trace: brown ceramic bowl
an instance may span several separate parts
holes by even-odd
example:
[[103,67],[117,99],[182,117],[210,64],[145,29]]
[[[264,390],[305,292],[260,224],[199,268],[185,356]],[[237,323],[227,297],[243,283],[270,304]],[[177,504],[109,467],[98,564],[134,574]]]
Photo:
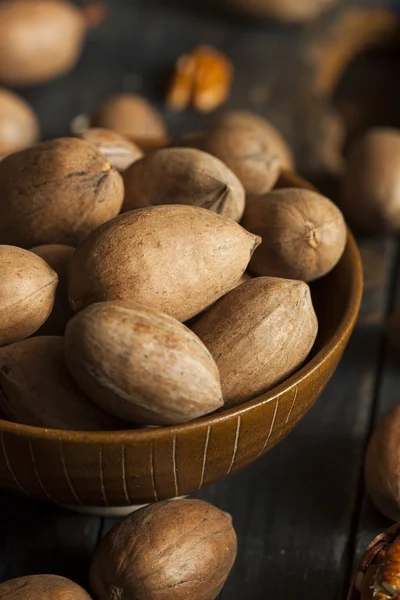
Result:
[[[90,433],[53,430],[31,427],[0,420],[0,485],[4,488],[80,509],[87,507],[120,507],[157,501],[191,493],[211,483],[221,480],[249,464],[264,454],[287,435],[316,401],[336,369],[356,322],[362,294],[362,267],[356,243],[349,231],[347,247],[339,264],[329,275],[312,285],[312,295],[320,326],[318,338],[308,361],[301,370],[271,391],[238,407],[183,425],[127,431]],[[286,173],[279,185],[308,186],[307,182]]]

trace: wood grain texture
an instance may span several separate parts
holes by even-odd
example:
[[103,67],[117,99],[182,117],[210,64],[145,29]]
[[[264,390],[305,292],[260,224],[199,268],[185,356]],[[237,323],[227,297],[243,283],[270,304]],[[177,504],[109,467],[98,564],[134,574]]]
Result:
[[[378,328],[381,346],[381,362],[380,375],[375,389],[374,402],[370,423],[370,433],[382,416],[399,403],[400,399],[399,388],[400,390],[399,352],[389,344],[383,335],[385,322]],[[375,536],[384,531],[391,525],[391,521],[379,513],[372,503],[365,491],[362,478],[361,500],[360,509],[355,516],[354,524],[356,533],[354,544],[354,561],[352,567],[354,573],[357,569],[362,555],[369,543],[373,540]],[[393,295],[387,304],[385,315],[389,315],[392,310],[400,308],[400,257],[399,252],[395,260],[392,285]]]
[[[319,600],[341,600],[351,561],[353,532],[352,519],[357,503],[355,487],[359,481],[363,451],[377,377],[381,327],[389,292],[388,288],[395,247],[383,240],[362,243],[364,263],[367,268],[367,287],[359,327],[332,382],[313,410],[286,440],[246,470],[204,490],[200,495],[232,513],[240,542],[238,561],[222,595],[222,600],[255,600],[273,597]],[[145,0],[113,0],[111,21],[90,34],[84,55],[76,71],[50,84],[23,92],[39,113],[45,137],[67,134],[70,120],[79,113],[90,111],[110,94],[120,90],[146,92],[160,108],[166,74],[177,56],[204,42],[214,44],[234,59],[236,74],[230,106],[259,111],[281,129],[294,149],[301,173],[322,168],[320,147],[326,103],[310,98],[310,66],[305,59],[309,38],[323,40],[326,30],[347,6],[384,7],[385,0],[345,0],[338,9],[310,27],[286,29],[217,13],[212,1],[172,0],[168,3]],[[84,583],[90,553],[96,543],[100,519],[77,516],[50,505],[1,491],[0,580],[36,572],[55,572]],[[389,63],[374,59],[372,78],[370,60],[353,66],[340,83],[336,104],[349,123],[356,114],[352,132],[376,121],[377,109],[383,96],[392,109],[379,114],[380,124],[399,125],[398,96],[398,59],[394,56]],[[107,481],[107,486],[123,505],[135,490],[139,470],[135,457],[144,453],[152,499],[158,499],[155,481],[151,479],[151,450],[126,443],[125,490],[120,447],[110,452],[121,478]],[[210,482],[209,464],[216,452],[211,425],[204,429],[200,451],[188,454],[197,488]],[[172,136],[207,125],[211,118],[189,112],[180,115],[166,114]],[[376,513],[369,515],[360,529],[370,541],[376,530],[386,528]],[[276,419],[285,421],[290,411],[299,419],[302,407],[292,393],[283,412],[280,407]],[[72,474],[68,476],[81,503],[89,500],[82,490],[82,482]],[[60,451],[44,450],[56,469],[64,472]],[[22,468],[16,473],[18,480],[38,486],[35,475]],[[13,481],[0,450],[0,470],[9,486]],[[65,475],[63,492],[71,504],[78,503]],[[191,432],[177,440],[177,459],[182,455]],[[242,419],[240,438],[250,440],[246,419]],[[188,487],[191,477],[179,472],[179,486]],[[103,522],[103,533],[115,522],[106,518]],[[108,472],[108,457],[104,456],[104,474]],[[65,450],[65,465],[70,465],[68,448]],[[235,464],[240,466],[241,452],[236,453]],[[96,497],[102,491],[96,486],[92,492]]]
[[38,502],[28,498],[1,491],[0,496],[0,528],[1,532],[0,555],[0,581],[31,574],[52,573],[70,578],[86,586],[90,558],[99,536],[101,522],[100,518],[80,516],[60,508],[48,502]]

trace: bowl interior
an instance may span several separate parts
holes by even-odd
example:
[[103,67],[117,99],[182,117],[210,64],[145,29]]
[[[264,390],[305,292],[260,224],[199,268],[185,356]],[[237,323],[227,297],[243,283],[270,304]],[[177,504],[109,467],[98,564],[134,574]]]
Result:
[[348,229],[348,240],[344,254],[336,267],[326,276],[310,285],[313,304],[318,318],[319,328],[316,341],[307,360],[301,369],[271,390],[236,407],[209,415],[192,422],[179,425],[126,430],[115,432],[89,432],[54,430],[14,423],[0,419],[0,430],[15,431],[20,435],[24,432],[27,436],[63,439],[110,440],[127,433],[127,439],[143,439],[160,435],[164,437],[178,431],[194,429],[198,423],[202,425],[237,415],[258,403],[271,400],[306,377],[329,357],[339,343],[345,345],[358,315],[362,294],[362,267],[358,249],[352,234]]
[[359,310],[362,292],[362,267],[356,243],[349,231],[346,249],[339,263],[329,275],[311,285],[311,292],[319,323],[319,333],[314,347],[307,361],[299,371],[270,391],[237,407],[207,416],[190,423],[174,426],[110,432],[76,432],[46,429],[22,425],[0,420],[0,486],[69,506],[92,507],[122,506],[145,503],[187,494],[226,477],[260,457],[287,435],[310,408],[323,390],[336,368],[354,326]]

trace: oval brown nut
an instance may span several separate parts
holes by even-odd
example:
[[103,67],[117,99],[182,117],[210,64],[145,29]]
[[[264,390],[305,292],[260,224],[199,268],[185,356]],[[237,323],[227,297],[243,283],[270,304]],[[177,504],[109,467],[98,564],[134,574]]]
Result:
[[265,144],[273,146],[279,158],[281,168],[293,171],[295,168],[295,163],[294,156],[287,142],[279,130],[266,119],[255,113],[243,110],[231,110],[223,113],[214,121],[214,128],[232,128],[236,127],[245,128],[249,130],[253,130],[262,140],[260,131],[265,139]]
[[398,459],[398,450],[400,442],[400,403],[386,415],[382,419],[373,433],[368,445],[365,461],[365,479],[368,492],[374,504],[385,516],[395,521],[400,521],[400,471]]
[[122,206],[124,191],[122,178],[105,159],[102,154],[85,141],[73,138],[61,138],[39,144],[33,147],[6,157],[0,164],[0,242],[25,247],[32,247],[37,245],[58,243],[76,246],[95,228],[118,214]]
[[0,157],[26,148],[31,146],[37,142],[39,137],[39,121],[32,107],[20,96],[4,88],[0,88]]
[[249,269],[252,274],[259,275],[282,277],[310,282],[324,276],[334,268],[340,259],[346,246],[347,234],[346,226],[342,213],[331,201],[317,193],[310,190],[288,188],[276,190],[263,196],[248,198],[242,224],[245,228],[262,237],[262,243],[252,258]]
[[359,140],[352,147],[349,154],[345,173],[342,183],[342,190],[341,207],[347,219],[358,228],[368,231],[400,231],[400,131],[389,128],[375,128],[370,130]]
[[338,3],[339,0],[246,0],[233,0],[232,5],[247,13],[255,16],[278,20],[285,22],[305,22],[313,19],[317,17],[322,13]]
[[242,183],[247,194],[263,194],[272,189],[278,178],[281,166],[281,162],[276,147],[269,139],[261,128],[250,128],[241,122],[227,125],[216,126],[205,136],[203,149],[221,160],[232,170]]
[[119,171],[124,171],[136,161],[143,157],[143,152],[136,144],[114,131],[102,128],[89,128],[82,133],[80,137],[92,145],[100,151],[111,165]]
[[199,318],[192,328],[212,354],[220,372],[221,383],[225,406],[233,406],[253,398],[272,388],[299,369],[307,357],[315,341],[318,329],[318,323],[312,303],[309,287],[304,282],[273,278],[263,277],[249,280],[230,292]]
[[82,587],[70,580],[56,575],[30,575],[32,576],[21,577],[10,580],[0,584],[0,600],[91,600],[90,597]]
[[47,319],[53,308],[58,280],[57,274],[49,267],[47,263],[33,253],[23,249],[11,246],[0,245],[0,263],[1,267],[0,290],[0,346],[13,343],[34,333]]
[[11,86],[34,85],[45,82],[66,72],[73,68],[80,57],[84,40],[86,28],[84,17],[80,10],[71,3],[49,0],[19,0],[15,2],[8,1],[0,3],[0,80],[4,83]]
[[65,364],[64,351],[64,337],[43,336],[27,339],[0,349],[0,410],[9,420],[27,425],[56,429],[89,431],[121,429],[121,422],[99,408],[83,394],[71,377]]
[[42,258],[58,275],[58,284],[56,292],[54,306],[51,315],[37,332],[38,335],[63,335],[65,330],[66,324],[73,315],[72,311],[69,305],[67,285],[68,273],[69,264],[75,251],[74,247],[58,244],[50,244],[38,246],[31,248],[31,252]]
[[123,214],[94,231],[76,251],[71,264],[69,283],[69,293],[72,309],[79,310],[98,301],[125,300],[164,312],[182,321],[186,321],[225,294],[240,278],[246,268],[252,253],[260,242],[259,238],[249,233],[233,221],[202,208],[182,205],[171,205],[140,209]]
[[166,148],[151,153],[132,165],[124,175],[125,192],[124,211],[149,206],[164,204],[188,204],[208,209],[239,222],[243,215],[245,204],[245,193],[242,185],[236,176],[218,159],[202,151],[190,148]]
[[71,320],[66,329],[66,361],[72,375],[82,390],[103,409],[124,419],[142,424],[156,425],[175,424],[189,421],[220,408],[223,403],[218,370],[210,353],[197,337],[184,325],[166,314],[120,301],[95,304],[85,309]]
[[112,96],[96,111],[92,118],[91,123],[92,127],[100,127],[113,130],[133,140],[138,139],[154,138],[158,139],[167,137],[166,127],[162,115],[143,97],[136,94],[125,93]]
[[90,572],[91,586],[98,600],[108,600],[112,598],[143,600],[157,600],[163,598],[170,600],[215,600],[224,585],[236,558],[237,540],[230,515],[204,501],[192,499],[156,503],[133,513],[112,528],[100,543],[93,557]]

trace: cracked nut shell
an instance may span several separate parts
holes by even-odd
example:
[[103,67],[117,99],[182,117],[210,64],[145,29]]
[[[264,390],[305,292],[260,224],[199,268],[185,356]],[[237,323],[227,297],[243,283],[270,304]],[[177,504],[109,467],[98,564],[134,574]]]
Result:
[[66,361],[72,375],[82,390],[97,404],[105,410],[126,420],[149,425],[175,424],[190,421],[220,408],[223,403],[218,369],[210,353],[193,332],[180,322],[165,314],[119,301],[94,304],[83,310],[69,322],[66,332]]
[[185,499],[156,503],[133,513],[113,528],[101,541],[93,557],[90,572],[91,586],[98,600],[107,600],[111,598],[143,600],[158,600],[163,597],[172,600],[216,600],[230,572],[236,557],[237,541],[230,515],[201,500]]
[[347,600],[397,600],[400,596],[400,524],[398,523],[385,532],[378,535],[368,546],[361,560],[361,564],[348,593]]
[[33,253],[14,246],[0,245],[0,261],[1,267],[0,290],[0,346],[13,343],[34,333],[47,319],[53,308],[58,280],[56,272],[43,260]]
[[73,138],[60,138],[48,142],[44,142],[23,151],[10,155],[0,162],[0,243],[30,248],[38,245],[55,243],[76,246],[95,228],[118,214],[122,206],[124,191],[122,178],[105,159],[102,154],[85,141]]
[[341,211],[328,199],[310,190],[289,188],[276,190],[263,196],[247,198],[245,213],[242,224],[248,230],[262,237],[262,242],[252,258],[249,268],[250,273],[260,276],[274,276],[311,282],[325,275],[335,267],[344,252],[347,238],[346,225]]
[[318,322],[312,303],[309,286],[303,282],[277,278],[262,277],[249,280],[231,291],[198,319],[192,328],[212,354],[219,369],[225,407],[234,406],[257,396],[270,389],[294,373],[305,361],[315,341],[318,329]]
[[163,204],[188,204],[208,209],[239,222],[243,215],[245,204],[245,193],[242,185],[237,177],[220,160],[202,151],[190,148],[167,148],[152,152],[130,167],[124,174],[125,194],[124,211],[132,210],[138,208]]
[[123,214],[95,230],[76,251],[72,259],[69,280],[69,295],[72,308],[76,311],[96,302],[116,300],[125,300],[164,312],[182,321],[186,321],[217,300],[231,289],[244,273],[253,251],[260,242],[259,238],[249,233],[233,221],[202,208],[184,205],[167,205],[140,209]]

